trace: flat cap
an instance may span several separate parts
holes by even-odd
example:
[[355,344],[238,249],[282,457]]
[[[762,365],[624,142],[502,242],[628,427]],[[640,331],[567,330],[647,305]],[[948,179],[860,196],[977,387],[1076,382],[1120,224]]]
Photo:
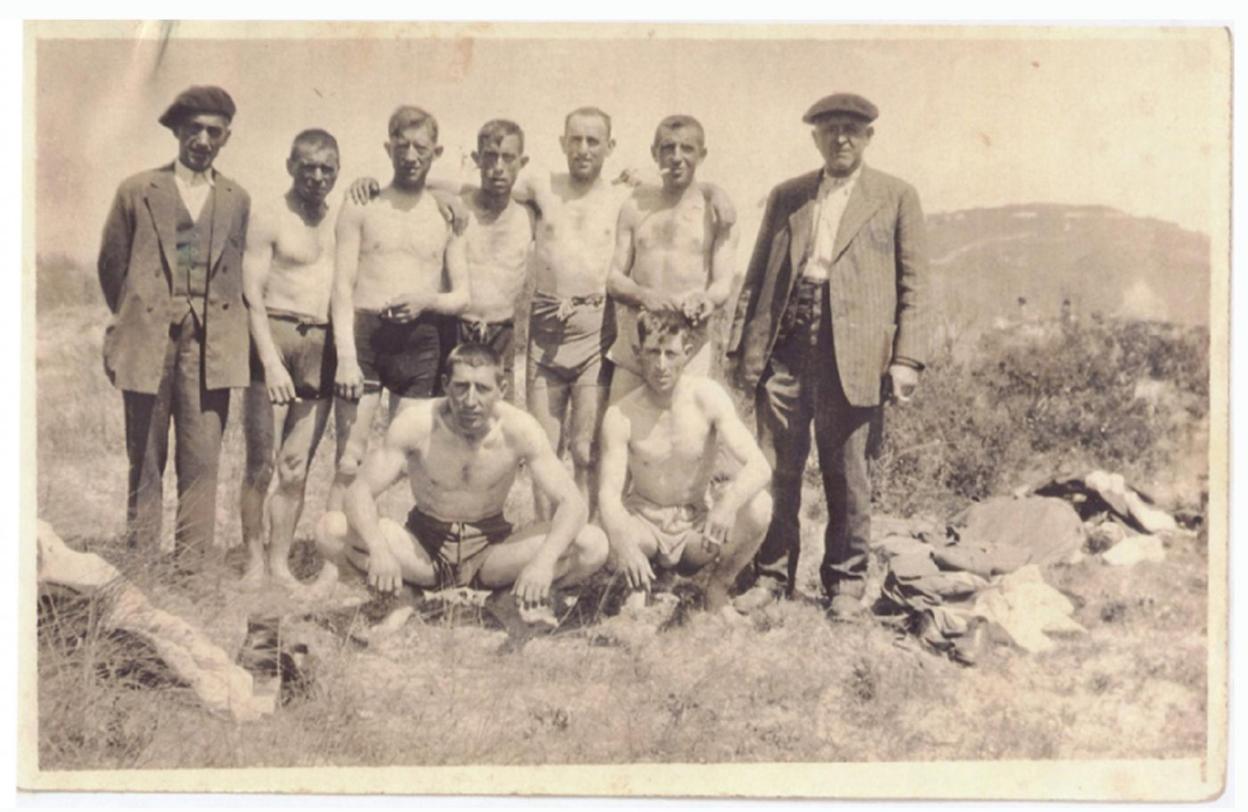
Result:
[[848,93],[837,93],[822,98],[809,108],[802,118],[802,122],[810,124],[825,116],[833,114],[846,114],[860,117],[869,123],[875,120],[878,115],[878,109],[873,103],[859,95]]
[[201,113],[219,114],[231,121],[237,109],[230,95],[220,87],[212,86],[192,86],[181,92],[159,119],[159,123],[173,130],[186,116]]

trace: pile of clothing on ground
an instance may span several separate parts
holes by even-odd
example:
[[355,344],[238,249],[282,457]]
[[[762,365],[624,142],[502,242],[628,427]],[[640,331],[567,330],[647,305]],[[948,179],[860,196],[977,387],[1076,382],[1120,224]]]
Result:
[[1127,566],[1144,561],[1164,561],[1165,548],[1161,534],[1179,530],[1175,518],[1156,506],[1148,496],[1129,486],[1121,475],[1095,470],[1085,476],[1052,480],[972,505],[944,526],[922,519],[886,523],[885,531],[873,544],[884,566],[876,614],[893,614],[926,645],[963,664],[976,664],[993,642],[1009,642],[1028,652],[1048,651],[1056,645],[1054,636],[1086,632],[1072,617],[1075,607],[1068,597],[1045,581],[1042,567],[1059,562],[1077,563],[1091,552],[1110,565]]

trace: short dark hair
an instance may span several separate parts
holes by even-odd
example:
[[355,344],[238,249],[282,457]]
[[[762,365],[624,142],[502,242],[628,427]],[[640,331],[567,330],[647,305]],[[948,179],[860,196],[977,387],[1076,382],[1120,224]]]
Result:
[[499,353],[489,346],[484,344],[473,342],[465,342],[457,345],[447,356],[445,373],[448,380],[453,376],[456,367],[461,364],[471,367],[493,367],[496,372],[496,377],[501,385],[504,377],[503,363]]
[[637,320],[638,347],[644,346],[646,338],[653,335],[661,339],[670,336],[683,336],[685,347],[693,346],[699,330],[682,312],[673,310],[663,310],[651,311],[647,310],[641,312]]
[[436,118],[430,113],[419,107],[411,105],[401,105],[393,112],[388,122],[388,133],[391,139],[405,129],[416,127],[428,127],[436,143],[438,139],[438,124]]
[[335,153],[339,152],[338,142],[332,134],[325,130],[317,128],[310,128],[302,131],[296,135],[292,142],[290,157],[295,159],[298,146],[306,146],[313,149],[324,148],[332,148]]
[[567,114],[565,118],[565,133],[572,118],[578,116],[595,116],[600,118],[605,124],[608,138],[611,134],[612,124],[611,117],[603,110],[595,106],[584,106],[576,109]]
[[524,149],[524,133],[520,126],[513,121],[505,119],[493,119],[483,124],[479,131],[477,139],[478,149],[486,145],[499,142],[509,136],[514,135],[518,137],[521,154]]
[[673,114],[662,119],[656,128],[652,146],[658,146],[661,132],[665,130],[674,131],[687,128],[695,129],[698,133],[700,143],[705,147],[706,140],[704,128],[698,120],[692,116],[684,114]]

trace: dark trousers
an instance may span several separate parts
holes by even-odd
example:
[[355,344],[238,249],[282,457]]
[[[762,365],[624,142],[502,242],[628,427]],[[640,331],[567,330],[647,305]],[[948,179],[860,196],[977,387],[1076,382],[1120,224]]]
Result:
[[159,549],[162,518],[162,481],[168,453],[169,424],[172,418],[175,432],[175,460],[178,497],[175,549],[178,558],[193,563],[212,548],[215,525],[217,478],[221,440],[229,409],[229,389],[208,390],[204,388],[202,335],[190,313],[181,322],[171,326],[160,385],[156,395],[124,390],[126,442],[129,467],[127,522],[130,542],[152,550]]
[[756,412],[760,444],[773,468],[773,518],[754,563],[757,576],[774,578],[791,595],[801,546],[800,517],[802,476],[810,450],[812,421],[828,511],[820,578],[827,594],[861,595],[866,571],[870,530],[871,491],[867,460],[868,439],[881,408],[852,406],[846,399],[836,365],[827,299],[818,304],[818,316],[778,342],[756,392]]

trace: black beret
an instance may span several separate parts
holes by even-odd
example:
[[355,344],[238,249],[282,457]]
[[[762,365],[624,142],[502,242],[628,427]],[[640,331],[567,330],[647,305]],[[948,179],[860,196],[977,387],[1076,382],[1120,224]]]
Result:
[[858,95],[850,93],[838,93],[824,97],[811,106],[801,120],[806,123],[812,124],[824,116],[840,113],[857,116],[869,123],[875,120],[879,114],[876,106],[868,100]]
[[159,119],[159,123],[173,130],[186,116],[201,113],[219,114],[231,121],[237,109],[230,95],[224,90],[215,86],[192,86],[181,92]]

